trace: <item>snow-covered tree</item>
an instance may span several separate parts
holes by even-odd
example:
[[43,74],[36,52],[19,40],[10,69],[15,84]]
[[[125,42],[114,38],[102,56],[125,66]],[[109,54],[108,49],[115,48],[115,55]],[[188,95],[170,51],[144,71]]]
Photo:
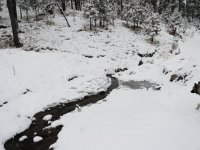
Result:
[[183,19],[182,15],[179,11],[177,7],[169,18],[169,25],[168,25],[170,29],[170,33],[173,35],[176,35],[177,33],[178,28],[180,28],[182,24]]
[[20,15],[22,19],[22,11],[25,11],[26,13],[26,18],[28,22],[29,18],[29,12],[31,8],[30,5],[30,1],[28,0],[17,0],[17,4],[18,4],[20,11]]
[[2,10],[2,5],[3,7],[2,1],[3,0],[0,0],[0,13]]
[[159,15],[158,13],[150,12],[149,12],[147,16],[145,17],[147,17],[144,22],[144,27],[147,34],[148,35],[150,36],[150,40],[153,44],[156,34],[157,36],[160,30],[160,20]]
[[129,1],[124,1],[123,6],[123,11],[121,13],[121,18],[124,20],[126,20],[128,28],[129,26],[129,22],[132,14],[131,10],[131,6]]
[[98,17],[99,13],[96,7],[94,2],[89,2],[85,4],[84,9],[84,17],[91,19],[90,20],[90,30],[92,30],[92,26],[93,24],[92,23],[94,19],[95,24],[95,28],[97,24],[96,21]]
[[114,21],[117,17],[117,13],[118,9],[117,3],[114,2],[116,1],[111,1],[110,3],[109,1],[107,8],[108,6],[108,12],[109,20],[113,21],[112,22],[113,27],[114,25]]

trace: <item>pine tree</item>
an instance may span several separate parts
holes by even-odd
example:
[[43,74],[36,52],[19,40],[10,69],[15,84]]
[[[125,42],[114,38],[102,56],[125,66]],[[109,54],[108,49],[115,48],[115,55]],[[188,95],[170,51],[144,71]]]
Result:
[[108,7],[108,12],[109,20],[111,20],[113,27],[114,25],[114,21],[117,17],[117,13],[118,9],[117,3],[113,2],[115,1],[110,1],[107,7]]
[[147,35],[150,36],[150,40],[153,44],[154,42],[155,36],[158,35],[158,34],[160,30],[160,21],[159,14],[157,13],[152,12],[154,11],[149,11],[147,15],[146,14],[146,18],[144,22],[144,28],[146,32]]
[[90,22],[90,30],[92,30],[92,28],[93,24],[92,23],[94,19],[95,24],[95,28],[97,26],[96,21],[99,15],[99,13],[96,7],[94,2],[89,2],[85,4],[84,9],[84,17],[89,18]]

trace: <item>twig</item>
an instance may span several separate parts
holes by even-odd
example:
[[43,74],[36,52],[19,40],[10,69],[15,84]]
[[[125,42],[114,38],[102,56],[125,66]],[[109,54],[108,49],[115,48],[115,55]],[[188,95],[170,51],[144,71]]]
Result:
[[13,64],[13,68],[12,66],[13,70],[14,76],[17,75],[15,73],[15,69]]

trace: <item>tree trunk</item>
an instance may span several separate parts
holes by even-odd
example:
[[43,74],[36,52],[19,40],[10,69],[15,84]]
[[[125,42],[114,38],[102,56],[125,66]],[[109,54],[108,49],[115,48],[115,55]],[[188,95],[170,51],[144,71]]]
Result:
[[102,17],[100,17],[99,24],[100,27],[102,27]]
[[68,27],[70,27],[70,25],[62,9],[59,5],[58,3],[56,4],[60,10],[61,13],[65,19],[67,23]]
[[71,0],[71,9],[73,9],[73,0]]
[[81,0],[77,0],[79,1],[79,11],[81,11]]
[[123,10],[123,0],[120,1],[121,9],[121,13]]
[[36,0],[34,0],[34,3],[35,7],[34,5],[35,13],[35,17],[37,21],[37,7]]
[[77,10],[77,0],[74,0],[75,6],[75,10]]
[[95,16],[95,29],[97,26],[97,18]]
[[151,35],[151,42],[154,43],[154,35]]
[[90,18],[90,30],[92,30],[92,18]]
[[63,11],[67,11],[66,10],[65,0],[62,0],[61,3]]
[[23,15],[22,17],[22,12],[21,3],[20,5],[20,9],[19,7],[20,11],[20,16],[22,20]]
[[10,17],[12,29],[13,35],[14,45],[17,47],[21,47],[22,45],[19,40],[18,33],[18,24],[17,15],[16,4],[16,0],[7,0],[7,5]]
[[25,0],[26,9],[26,13],[27,21],[29,20],[28,11],[27,0]]

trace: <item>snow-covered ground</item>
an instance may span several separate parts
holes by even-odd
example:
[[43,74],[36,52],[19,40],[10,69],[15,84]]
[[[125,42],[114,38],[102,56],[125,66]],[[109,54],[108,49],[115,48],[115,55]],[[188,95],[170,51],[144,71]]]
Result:
[[[74,112],[63,116],[60,120],[51,124],[64,124],[63,130],[59,134],[59,139],[52,147],[58,150],[62,150],[66,149],[66,144],[69,150],[88,149],[117,149],[158,150],[162,149],[171,150],[198,150],[200,147],[200,136],[198,132],[200,128],[200,113],[195,108],[200,99],[198,95],[192,94],[190,92],[194,83],[199,81],[200,65],[199,59],[200,55],[198,47],[200,39],[198,34],[192,39],[188,39],[185,43],[179,42],[181,53],[177,55],[169,53],[175,40],[173,36],[169,35],[163,27],[160,34],[156,39],[161,44],[157,45],[153,45],[147,42],[146,36],[138,33],[137,34],[122,26],[122,22],[118,20],[115,27],[109,27],[109,30],[89,31],[79,31],[85,24],[85,19],[77,17],[74,22],[72,17],[68,17],[72,27],[68,28],[62,17],[58,17],[51,19],[55,24],[55,26],[47,25],[41,21],[36,23],[28,23],[22,22],[20,25],[25,32],[20,35],[24,44],[23,49],[6,49],[0,50],[0,121],[0,150],[3,149],[3,145],[5,141],[28,127],[35,113],[55,103],[71,101],[89,94],[98,92],[106,89],[109,85],[110,81],[106,76],[107,73],[118,68],[128,68],[127,71],[114,74],[121,82],[130,80],[139,81],[147,80],[162,86],[161,91],[156,91],[144,89],[136,90],[130,89],[121,85],[120,87],[111,93],[107,99],[89,107],[83,108],[81,112]],[[186,81],[170,82],[170,75],[175,74],[188,74]],[[142,53],[153,52],[157,51],[153,58],[140,58],[137,53]],[[138,67],[138,63],[142,59],[144,64]],[[163,70],[169,72],[164,75]],[[36,51],[23,51],[31,49]]]
[[[92,150],[98,150],[102,149],[107,150],[112,149],[119,150],[123,149],[152,150],[198,150],[200,147],[200,136],[198,131],[200,130],[200,117],[199,111],[195,111],[195,106],[200,99],[199,96],[190,93],[191,88],[194,81],[199,79],[199,70],[200,62],[198,61],[200,57],[198,45],[200,41],[199,35],[197,35],[192,39],[188,39],[185,44],[181,44],[181,54],[169,60],[166,64],[171,64],[170,68],[174,68],[182,66],[183,70],[190,69],[192,78],[186,84],[182,85],[184,83],[169,83],[169,81],[165,81],[165,77],[161,76],[159,71],[152,66],[146,66],[146,72],[140,73],[136,72],[135,76],[131,78],[137,81],[137,73],[140,80],[162,78],[163,84],[161,91],[146,90],[146,89],[135,90],[122,86],[110,94],[106,102],[102,101],[92,106],[83,108],[81,112],[76,112],[63,116],[59,122],[65,126],[59,134],[58,142],[52,146],[57,150],[63,150],[67,147],[71,150],[79,150],[83,149]],[[188,67],[191,65],[198,65],[195,69]],[[183,62],[178,58],[184,58]]]
[[133,149],[142,150],[189,150],[198,150],[200,147],[200,137],[198,132],[200,129],[200,123],[199,112],[195,111],[194,107],[198,99],[185,94],[185,90],[176,90],[176,92],[170,93],[171,90],[166,92],[166,91],[157,92],[142,90],[134,90],[121,87],[120,89],[116,90],[108,97],[106,102],[100,102],[91,107],[83,108],[81,112],[76,112],[63,116],[60,122],[65,126],[59,134],[57,143],[54,146],[56,150],[63,150],[67,148],[71,150],[80,150],[84,149],[91,150],[108,150],[113,149],[118,150],[125,149],[129,150]]

